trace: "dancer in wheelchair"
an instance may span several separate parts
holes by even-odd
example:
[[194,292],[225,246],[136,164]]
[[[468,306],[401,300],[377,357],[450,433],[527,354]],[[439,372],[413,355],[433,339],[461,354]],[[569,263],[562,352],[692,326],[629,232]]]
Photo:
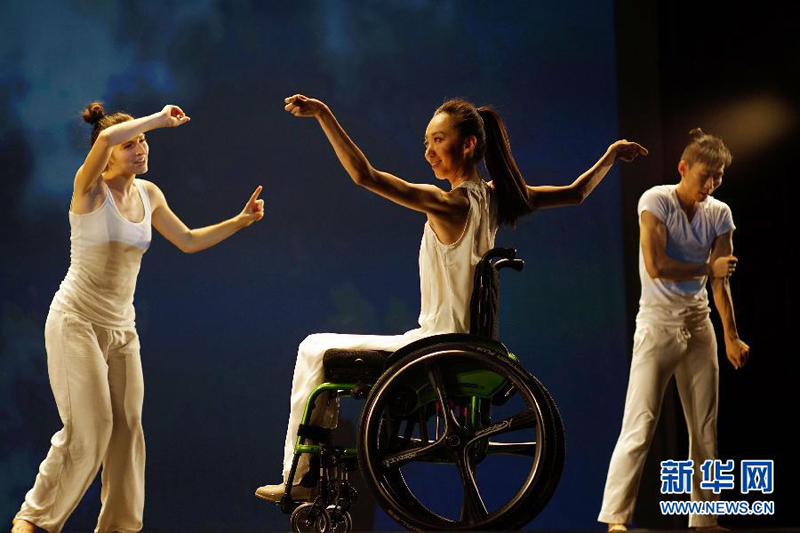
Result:
[[[282,484],[261,486],[255,491],[258,498],[278,502],[284,494],[292,463],[299,426],[309,394],[324,381],[323,354],[330,349],[394,351],[418,339],[444,333],[468,333],[470,328],[470,300],[476,263],[494,244],[498,225],[514,225],[518,218],[539,209],[580,204],[605,176],[616,160],[630,161],[648,151],[638,144],[624,140],[615,142],[593,166],[568,186],[528,186],[513,159],[504,123],[498,113],[490,107],[476,107],[468,101],[457,99],[447,101],[436,110],[424,133],[424,155],[437,179],[450,183],[449,191],[430,184],[411,183],[391,174],[375,169],[342,128],[328,107],[321,101],[298,94],[285,99],[286,111],[297,117],[312,117],[316,119],[353,182],[393,202],[427,215],[419,255],[421,306],[418,328],[400,335],[384,336],[323,333],[311,335],[300,344],[292,385],[290,413],[284,449]],[[337,410],[321,397],[312,412],[311,423],[330,427]],[[310,500],[312,489],[296,484],[290,489],[294,500]],[[309,455],[302,454],[293,479],[297,483],[309,469]],[[485,181],[478,170],[482,160],[492,181]]]

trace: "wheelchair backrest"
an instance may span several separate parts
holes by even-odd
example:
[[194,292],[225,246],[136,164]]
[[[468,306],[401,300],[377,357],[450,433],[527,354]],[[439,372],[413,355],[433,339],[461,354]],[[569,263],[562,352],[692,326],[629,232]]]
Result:
[[510,267],[518,271],[522,270],[524,263],[523,259],[516,258],[516,250],[512,248],[493,248],[487,252],[476,266],[470,305],[470,333],[497,340],[499,331],[498,323],[499,307],[499,270],[505,267]]

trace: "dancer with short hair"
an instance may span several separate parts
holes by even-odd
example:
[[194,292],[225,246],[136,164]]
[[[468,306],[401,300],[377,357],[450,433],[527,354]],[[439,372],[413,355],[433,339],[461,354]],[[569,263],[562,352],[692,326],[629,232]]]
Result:
[[[640,230],[639,272],[642,288],[622,429],[611,459],[599,520],[608,524],[609,531],[624,531],[632,518],[644,463],[660,412],[664,393],[671,376],[675,376],[688,428],[690,443],[689,457],[694,461],[692,500],[712,500],[712,491],[699,489],[699,467],[705,460],[717,458],[718,366],[715,331],[711,322],[706,283],[710,280],[716,308],[722,320],[727,358],[735,369],[743,368],[749,357],[749,346],[740,339],[735,321],[729,279],[736,267],[732,238],[735,227],[730,208],[710,195],[721,185],[724,172],[733,159],[721,139],[696,128],[690,132],[691,138],[683,152],[677,168],[681,178],[677,185],[660,185],[647,190],[639,200]],[[717,516],[690,515],[689,527],[716,528]]]

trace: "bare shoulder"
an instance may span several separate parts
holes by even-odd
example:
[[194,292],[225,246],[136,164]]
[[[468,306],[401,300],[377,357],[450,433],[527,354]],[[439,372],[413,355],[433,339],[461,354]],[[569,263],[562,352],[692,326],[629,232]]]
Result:
[[144,187],[150,196],[154,196],[163,197],[163,193],[159,187],[154,183],[150,181],[145,179],[137,178],[137,179]]
[[465,188],[457,188],[448,192],[443,191],[451,206],[457,208],[459,212],[458,214],[463,214],[462,211],[465,213],[469,208],[469,197]]
[[137,179],[143,186],[150,200],[153,210],[156,210],[162,206],[166,201],[164,194],[156,184],[148,180],[137,178]]

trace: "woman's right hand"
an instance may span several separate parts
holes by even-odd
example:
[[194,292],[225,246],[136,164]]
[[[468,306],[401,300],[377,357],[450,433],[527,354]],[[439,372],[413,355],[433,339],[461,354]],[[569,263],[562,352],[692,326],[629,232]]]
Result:
[[176,127],[184,124],[190,121],[192,119],[185,114],[183,110],[179,106],[168,104],[162,110],[159,114],[162,123],[162,127]]
[[296,94],[285,99],[285,110],[295,116],[300,117],[317,117],[328,109],[326,105],[319,100],[307,97],[299,94]]

